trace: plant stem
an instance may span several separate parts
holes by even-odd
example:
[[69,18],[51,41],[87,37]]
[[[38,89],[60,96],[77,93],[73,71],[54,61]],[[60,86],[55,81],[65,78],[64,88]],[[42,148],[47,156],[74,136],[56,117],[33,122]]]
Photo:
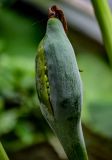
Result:
[[83,135],[81,124],[80,122],[80,126],[79,124],[78,131],[76,128],[75,133],[72,133],[75,135],[73,139],[72,140],[70,136],[70,139],[71,143],[71,147],[67,150],[65,151],[67,154],[69,160],[88,160],[88,155],[87,154],[84,140]]
[[9,159],[0,141],[0,160],[9,160]]
[[112,64],[112,18],[111,11],[108,4],[108,0],[91,0],[93,5],[96,16],[99,23],[100,28],[101,30],[104,43],[107,53],[111,66]]

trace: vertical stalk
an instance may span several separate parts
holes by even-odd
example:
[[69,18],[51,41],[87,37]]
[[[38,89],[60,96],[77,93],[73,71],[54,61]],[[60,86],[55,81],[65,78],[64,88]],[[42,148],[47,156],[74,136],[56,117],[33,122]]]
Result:
[[100,28],[101,30],[104,43],[107,53],[111,66],[112,66],[112,16],[111,11],[108,4],[108,0],[91,0],[93,5],[96,16],[99,23]]
[[[75,131],[74,136],[76,133],[76,138],[74,138],[75,142],[74,140],[74,143],[70,143],[72,144],[70,150],[66,151],[67,155],[69,160],[88,160],[88,157],[85,145],[83,134],[82,130],[81,123],[80,124],[77,131]],[[73,141],[73,139],[71,139],[69,140]]]
[[9,159],[0,141],[0,160],[9,160]]

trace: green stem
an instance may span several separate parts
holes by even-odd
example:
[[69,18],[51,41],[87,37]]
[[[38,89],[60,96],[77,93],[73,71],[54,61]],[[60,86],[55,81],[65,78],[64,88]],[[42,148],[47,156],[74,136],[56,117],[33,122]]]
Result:
[[104,43],[108,56],[111,66],[112,64],[112,18],[111,11],[108,4],[108,0],[91,0],[94,8],[97,19],[99,23],[99,25],[101,29],[103,39]]
[[0,160],[9,160],[9,159],[1,143],[0,144]]
[[84,140],[83,135],[81,124],[80,122],[80,124],[73,134],[74,134],[72,137],[72,134],[70,138],[69,136],[70,139],[69,140],[71,144],[68,148],[66,148],[67,144],[66,144],[67,142],[63,145],[66,153],[68,157],[69,160],[88,160],[88,156],[87,154]]

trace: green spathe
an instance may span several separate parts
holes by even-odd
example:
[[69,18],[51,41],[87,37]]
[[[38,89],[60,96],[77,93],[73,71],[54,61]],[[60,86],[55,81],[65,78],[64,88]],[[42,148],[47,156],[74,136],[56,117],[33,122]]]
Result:
[[[83,138],[80,119],[81,115],[82,97],[82,86],[79,72],[74,52],[73,48],[70,42],[67,37],[62,25],[61,21],[56,18],[50,18],[47,24],[47,28],[45,36],[41,43],[40,42],[42,49],[37,55],[36,66],[37,77],[35,78],[38,79],[37,90],[38,94],[40,94],[39,98],[41,103],[41,109],[43,114],[47,121],[58,137],[69,159],[70,160],[87,160],[87,156],[84,143]],[[48,96],[50,98],[43,99],[43,95],[42,98],[40,92],[43,92],[38,89],[42,88],[42,85],[41,80],[44,82],[41,77],[38,76],[40,72],[38,67],[39,67],[38,63],[40,58],[38,58],[43,56],[44,54],[44,60],[41,61],[41,66],[47,66],[47,73],[49,85],[50,93]],[[46,100],[51,105],[46,105]],[[49,107],[53,111],[51,112],[49,111]],[[44,89],[45,91],[46,89],[46,85]],[[44,96],[45,94],[48,92],[44,92]],[[39,46],[38,51],[39,51],[40,45]]]
[[[71,108],[71,112],[76,114],[78,120],[80,116],[82,97],[81,83],[78,69],[75,56],[74,51],[64,31],[63,27],[61,23],[58,19],[54,18],[53,18],[48,21],[46,34],[44,39],[45,55],[47,64],[48,72],[48,77],[50,84],[50,96],[54,112],[54,115],[57,120],[64,120],[68,118],[69,118],[69,111]],[[77,106],[79,105],[80,107]],[[60,115],[61,112],[61,117]]]

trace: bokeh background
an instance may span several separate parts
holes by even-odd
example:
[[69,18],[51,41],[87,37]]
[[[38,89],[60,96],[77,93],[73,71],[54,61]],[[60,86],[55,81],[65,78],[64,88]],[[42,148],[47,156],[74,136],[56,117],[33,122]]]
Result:
[[[82,121],[85,140],[89,157],[90,160],[112,160],[112,71],[109,65],[109,61],[104,47],[100,30],[90,1],[88,0],[34,0],[0,0],[0,138],[3,145],[10,158],[14,160],[67,160],[66,156],[58,140],[49,127],[42,115],[40,111],[38,98],[36,94],[35,81],[35,58],[38,44],[43,37],[45,33],[47,18],[47,12],[49,7],[54,4],[58,5],[63,9],[68,22],[68,27],[69,29],[67,34],[75,50],[79,68],[82,70],[81,75],[83,83],[84,99],[82,113]],[[112,0],[110,0],[109,4],[112,9]]]

